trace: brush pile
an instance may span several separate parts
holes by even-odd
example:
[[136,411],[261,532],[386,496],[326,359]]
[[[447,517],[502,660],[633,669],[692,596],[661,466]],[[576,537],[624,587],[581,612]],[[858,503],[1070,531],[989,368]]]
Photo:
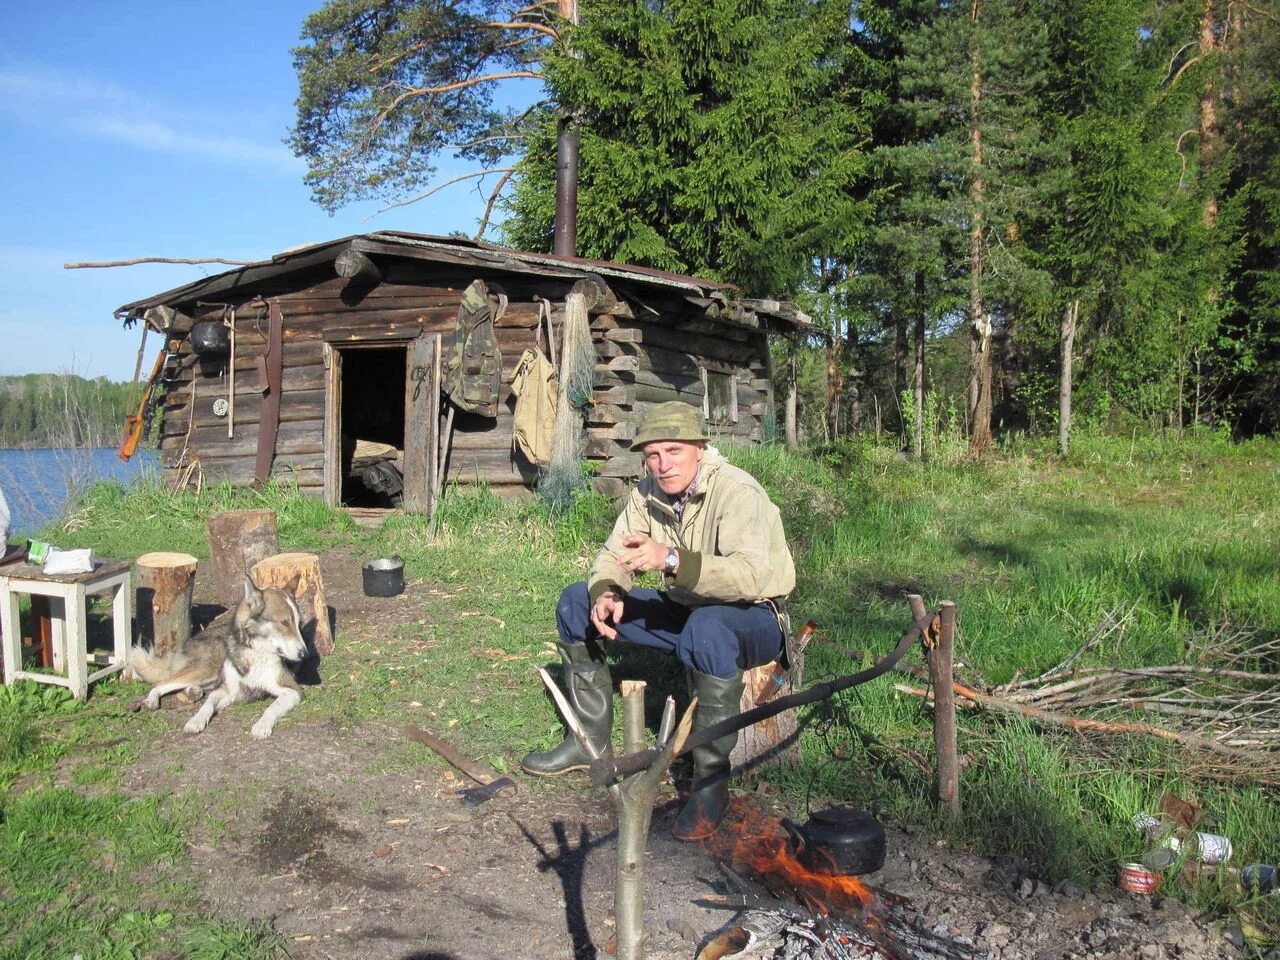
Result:
[[[1031,717],[1087,731],[1144,733],[1179,744],[1187,750],[1192,773],[1212,779],[1280,784],[1280,639],[1227,623],[1202,632],[1179,663],[1138,667],[1080,665],[1091,652],[1093,661],[1104,644],[1117,646],[1135,611],[1111,611],[1088,641],[1063,662],[1036,677],[1016,680],[994,689],[980,704],[990,708],[996,702]],[[1121,714],[1138,712],[1152,718],[1141,723],[1122,722]]]

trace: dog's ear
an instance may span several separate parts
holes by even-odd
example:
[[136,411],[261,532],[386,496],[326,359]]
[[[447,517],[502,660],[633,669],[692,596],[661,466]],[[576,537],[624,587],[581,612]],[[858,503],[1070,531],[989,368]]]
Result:
[[284,591],[291,596],[296,596],[302,577],[301,570],[295,573],[283,587]]
[[251,615],[259,615],[263,610],[265,605],[263,595],[254,583],[250,576],[246,574],[244,580],[244,602],[248,605]]

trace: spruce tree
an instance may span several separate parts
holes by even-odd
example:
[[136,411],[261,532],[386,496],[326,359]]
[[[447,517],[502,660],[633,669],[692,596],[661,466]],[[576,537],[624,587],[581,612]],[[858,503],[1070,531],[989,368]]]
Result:
[[[578,252],[584,256],[619,260],[737,282],[749,296],[797,290],[811,274],[814,256],[850,244],[867,212],[851,189],[864,164],[865,113],[851,108],[840,93],[847,79],[848,33],[847,6],[825,0],[593,0],[580,6],[580,24],[571,34],[572,55],[547,62],[545,70],[554,102],[574,116],[581,131]],[[504,234],[513,247],[551,249],[554,143],[550,112],[522,160]]]

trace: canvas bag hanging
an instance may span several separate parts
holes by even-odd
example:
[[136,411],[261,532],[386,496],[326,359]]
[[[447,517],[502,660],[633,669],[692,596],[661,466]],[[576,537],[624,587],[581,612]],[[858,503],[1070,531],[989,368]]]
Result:
[[539,348],[524,350],[513,377],[512,390],[516,397],[513,432],[513,447],[518,448],[531,463],[542,467],[549,463],[554,432],[556,407],[559,388],[555,369]]
[[478,279],[471,283],[463,293],[452,340],[445,359],[442,388],[450,400],[461,410],[492,418],[497,418],[501,379],[502,361],[494,326],[505,311],[508,298],[500,292],[496,294],[497,304],[495,309],[485,282]]

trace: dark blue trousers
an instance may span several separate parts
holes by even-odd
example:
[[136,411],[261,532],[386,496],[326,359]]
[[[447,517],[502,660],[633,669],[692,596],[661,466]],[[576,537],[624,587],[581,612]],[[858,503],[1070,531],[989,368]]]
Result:
[[653,648],[675,656],[687,667],[697,672],[729,680],[738,671],[752,668],[776,659],[782,651],[783,636],[772,607],[765,603],[718,604],[690,609],[669,599],[666,594],[653,589],[635,588],[625,595],[622,621],[616,625],[618,636],[616,641],[602,639],[590,621],[590,601],[586,582],[576,582],[563,590],[557,608],[557,624],[561,641],[569,645],[583,643],[589,637],[598,641],[602,647],[618,642]]

